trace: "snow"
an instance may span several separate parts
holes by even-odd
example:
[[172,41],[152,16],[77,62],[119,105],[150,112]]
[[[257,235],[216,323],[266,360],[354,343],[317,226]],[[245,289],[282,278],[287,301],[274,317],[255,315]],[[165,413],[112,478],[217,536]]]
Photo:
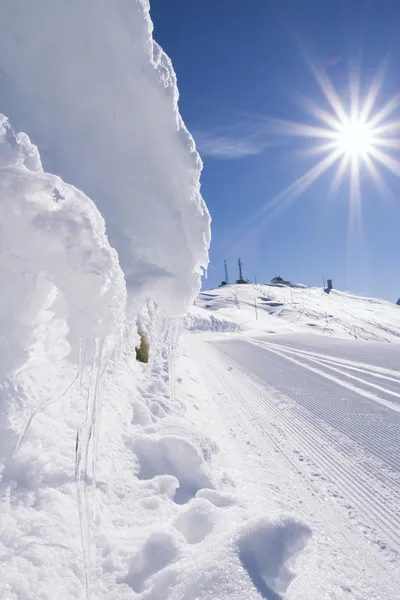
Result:
[[116,250],[130,291],[136,297],[151,297],[158,305],[171,314],[180,314],[198,293],[201,270],[208,264],[209,214],[200,194],[199,181],[202,163],[177,108],[178,94],[175,75],[170,60],[151,37],[152,29],[148,1],[118,0],[35,0],[34,9],[30,0],[2,0],[0,7],[0,111],[7,115],[16,130],[26,132],[39,148],[45,170],[58,175],[66,182],[79,188],[93,200],[105,219],[109,241]]
[[[181,395],[193,398],[194,406],[187,411],[217,442],[219,450],[213,465],[220,471],[227,471],[235,483],[235,494],[240,506],[251,506],[252,515],[284,513],[295,514],[300,528],[306,525],[313,534],[295,562],[296,576],[284,593],[276,586],[272,592],[265,588],[269,581],[266,569],[261,583],[251,577],[262,597],[309,598],[364,598],[397,599],[400,573],[400,525],[398,508],[400,501],[400,356],[398,307],[388,302],[335,291],[328,295],[318,288],[261,286],[227,286],[202,292],[196,302],[196,309],[240,325],[240,331],[216,330],[189,331],[183,335],[179,364]],[[307,537],[307,533],[299,538],[300,547]],[[325,328],[326,314],[330,315],[329,327]],[[258,321],[255,314],[254,299],[258,306]]]
[[[169,59],[153,40],[148,3],[143,0],[36,0],[2,0],[0,7],[0,110],[11,119],[0,115],[0,503],[0,600],[110,600],[220,600],[397,599],[399,578],[400,318],[398,307],[382,301],[300,286],[229,286],[197,295],[209,245],[209,215],[199,192],[201,161],[178,112],[176,78]],[[148,364],[138,363],[135,352],[141,338],[149,345]]]
[[[249,335],[256,336],[257,332],[266,333],[315,333],[319,336],[358,340],[365,340],[391,342],[400,342],[400,313],[396,305],[387,301],[371,298],[367,298],[344,292],[333,290],[328,293],[321,288],[309,287],[298,284],[284,285],[269,284],[249,285],[229,285],[213,290],[201,292],[196,302],[196,307],[190,307],[190,316],[195,322],[198,310],[202,308],[203,321],[223,320],[231,322],[231,329],[238,327]],[[203,328],[209,330],[211,326]]]
[[231,320],[218,315],[210,314],[210,312],[200,307],[192,306],[187,314],[185,326],[190,331],[213,331],[217,332],[236,331],[240,330],[239,324],[235,323]]

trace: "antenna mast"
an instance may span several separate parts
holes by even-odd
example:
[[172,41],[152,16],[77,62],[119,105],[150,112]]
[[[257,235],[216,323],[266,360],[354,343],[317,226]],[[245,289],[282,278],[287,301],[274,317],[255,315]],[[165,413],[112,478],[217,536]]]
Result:
[[229,283],[228,275],[228,271],[227,264],[226,260],[224,260],[225,279],[226,283]]
[[241,260],[239,257],[238,261],[239,275],[239,280],[243,281],[242,266]]

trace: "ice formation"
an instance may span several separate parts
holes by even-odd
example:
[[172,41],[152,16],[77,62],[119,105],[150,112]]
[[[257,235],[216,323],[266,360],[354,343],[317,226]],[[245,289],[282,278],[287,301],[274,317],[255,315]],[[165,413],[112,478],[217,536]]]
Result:
[[30,0],[2,0],[0,7],[0,109],[19,131],[26,131],[39,148],[45,170],[55,173],[87,194],[95,203],[104,217],[110,242],[117,251],[130,291],[137,296],[150,297],[171,314],[181,314],[196,295],[199,288],[201,270],[207,266],[207,252],[210,234],[208,212],[200,194],[199,179],[202,163],[177,108],[178,94],[175,74],[169,59],[152,38],[152,27],[148,1],[116,0],[35,0],[34,9]]

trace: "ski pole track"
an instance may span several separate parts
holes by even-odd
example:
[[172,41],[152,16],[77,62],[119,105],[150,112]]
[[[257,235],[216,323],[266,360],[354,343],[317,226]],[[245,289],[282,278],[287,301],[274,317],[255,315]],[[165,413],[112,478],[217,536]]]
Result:
[[287,360],[288,361],[300,366],[304,369],[312,372],[332,382],[369,399],[390,409],[400,413],[400,406],[391,400],[390,401],[378,396],[372,392],[356,386],[352,383],[347,382],[335,376],[321,370],[304,362],[304,357],[302,363],[301,358],[303,357],[296,355],[295,357],[291,356],[286,353],[281,351],[275,347],[267,346],[264,344],[257,343],[256,345]]
[[[371,478],[368,482],[356,475],[353,462],[347,467],[343,467],[343,455],[339,455],[341,467],[337,469],[338,461],[329,457],[326,450],[326,445],[315,442],[314,435],[310,439],[302,433],[300,428],[293,426],[291,420],[286,418],[280,420],[284,426],[283,430],[292,432],[291,438],[296,439],[299,447],[303,446],[303,453],[307,456],[309,461],[315,464],[323,474],[333,485],[340,483],[340,492],[346,491],[351,502],[361,508],[361,513],[365,514],[371,521],[371,515],[375,516],[375,521],[381,524],[383,530],[392,541],[396,552],[400,552],[400,541],[399,537],[400,525],[400,518],[394,518],[379,506],[387,504],[386,494],[379,493]],[[259,416],[265,415],[264,396],[253,391],[252,395],[258,409]],[[374,490],[364,493],[365,499],[358,496],[360,490],[365,488]],[[279,417],[273,407],[272,409],[275,413],[275,418]],[[393,514],[396,515],[396,510],[393,506]],[[332,473],[338,473],[338,476],[333,476]],[[374,525],[370,528],[375,529]]]
[[[363,473],[357,474],[358,465],[346,457],[347,467],[343,463],[343,456],[341,452],[338,460],[333,456],[334,452],[330,444],[314,441],[320,437],[321,432],[317,427],[312,436],[303,433],[303,427],[299,426],[299,415],[288,417],[287,410],[283,411],[276,404],[268,398],[270,390],[265,390],[265,381],[262,386],[252,380],[251,373],[243,370],[243,366],[234,361],[241,377],[232,376],[235,380],[234,386],[243,393],[235,393],[235,400],[242,408],[242,412],[247,413],[246,420],[251,423],[252,432],[257,429],[262,440],[267,435],[271,440],[271,431],[267,430],[265,424],[268,420],[268,414],[281,424],[280,431],[290,432],[292,439],[307,457],[310,463],[314,463],[326,479],[341,492],[345,492],[348,498],[369,523],[368,527],[374,534],[375,538],[381,536],[391,541],[390,547],[397,555],[400,551],[400,517],[396,509],[397,503],[393,506],[388,505],[387,494],[380,492],[370,474]],[[283,451],[281,443],[274,442],[275,447],[286,456],[294,468],[299,472],[299,466],[294,464],[287,453]],[[367,535],[365,522],[360,521],[358,524]],[[244,405],[243,398],[250,399],[252,406]],[[386,547],[381,541],[374,539],[382,548]],[[338,499],[338,494],[330,491],[330,495]],[[376,523],[380,524],[380,531],[376,531]],[[279,437],[282,443],[282,432]],[[345,507],[350,510],[347,502]],[[306,426],[305,431],[310,428]]]
[[[248,437],[253,440],[257,438],[261,448],[263,447],[270,451],[270,447],[266,440],[270,441],[275,452],[284,456],[287,461],[291,464],[294,472],[301,475],[303,474],[297,461],[292,457],[293,451],[287,452],[278,441],[276,441],[270,431],[266,439],[264,431],[260,431],[258,426],[258,421],[252,413],[242,402],[242,396],[232,391],[232,385],[224,385],[224,381],[219,378],[214,373],[213,378],[213,384],[212,389],[216,389],[221,388],[223,396],[229,398],[229,405],[227,409],[230,415],[236,413],[240,418],[240,422],[247,431]],[[308,481],[303,479],[302,483],[309,489],[312,489]],[[209,377],[212,372],[208,371],[207,376]]]
[[353,371],[361,372],[375,378],[384,379],[395,383],[400,387],[400,371],[396,371],[380,367],[370,364],[362,363],[336,358],[336,357],[298,349],[271,342],[265,342],[259,341],[260,344],[267,347],[271,344],[273,347],[277,346],[282,351],[286,351],[314,358],[324,363],[331,363],[335,365],[339,365],[343,368]]
[[[321,403],[321,395],[309,391],[309,386],[307,389],[297,388],[292,392],[285,386],[276,382],[270,383],[284,394],[291,397],[293,401],[300,404],[337,430],[352,439],[366,450],[378,458],[387,466],[395,471],[400,472],[400,442],[399,444],[400,418],[395,414],[391,414],[385,405],[381,409],[377,403],[369,402],[366,397],[364,402],[356,406],[344,398],[336,398],[331,402]],[[272,354],[292,362],[293,360],[264,346],[259,346]],[[338,410],[338,400],[340,400],[342,407]],[[260,380],[265,381],[265,376],[261,376]],[[304,366],[299,361],[295,361],[300,366]],[[360,423],[360,415],[365,423]],[[391,443],[386,445],[388,437]],[[324,376],[320,372],[314,374]],[[362,396],[363,389],[359,392]],[[232,358],[232,354],[227,354]]]
[[[338,368],[339,363],[332,363],[325,359],[321,359],[292,350],[285,347],[278,351],[281,352],[286,353],[302,360],[311,362],[334,372],[342,375],[347,378],[354,380],[360,385],[364,385],[368,388],[373,388],[383,393],[394,397],[400,399],[400,393],[391,389],[385,388],[382,386],[371,382],[343,370],[343,368]],[[399,381],[390,377],[391,381],[395,381],[397,385],[396,389],[398,390],[400,386],[400,381]],[[388,377],[377,374],[374,375],[377,377],[384,377],[388,379]],[[353,367],[343,367],[350,369],[356,369]],[[269,347],[262,344],[263,347]],[[368,372],[368,374],[374,374],[369,372]]]
[[[365,455],[365,444],[360,443],[359,435],[354,436],[348,435],[350,424],[353,426],[349,430],[358,433],[362,436],[361,442],[365,441],[365,427],[358,431],[356,425],[349,420],[347,424],[347,430],[343,431],[340,427],[335,426],[336,424],[325,418],[325,412],[321,416],[320,412],[315,413],[310,406],[310,402],[306,402],[299,401],[298,392],[294,396],[287,387],[278,384],[274,380],[273,386],[285,395],[289,395],[296,404],[293,406],[301,406],[303,411],[308,411],[308,420],[318,419],[321,427],[321,422],[326,429],[327,427],[337,435],[343,436],[360,450],[363,449]],[[384,454],[382,447],[382,439],[385,439],[386,431],[386,427],[376,441],[378,449],[377,455],[367,447],[369,463],[372,460],[378,463],[376,469],[380,479],[382,472],[386,472],[386,477],[391,480],[396,485],[398,485],[400,476],[398,465],[393,462],[393,455],[385,455],[386,460],[382,461],[381,454]],[[314,399],[314,403],[319,406],[320,402],[319,394],[314,398],[315,394],[307,390],[307,400]],[[376,422],[374,422],[374,427],[369,435],[372,441],[375,436]],[[258,377],[258,381],[263,382],[266,376]],[[231,358],[232,354],[226,354]],[[390,463],[388,468],[386,462]],[[336,438],[335,443],[339,443]],[[394,470],[389,467],[394,466]]]
[[[371,342],[367,344],[353,340],[348,340],[336,338],[330,338],[308,334],[301,334],[294,336],[282,335],[267,338],[264,336],[259,338],[259,340],[272,345],[276,345],[299,351],[327,359],[336,360],[356,366],[361,366],[372,369],[379,372],[400,376],[400,344],[384,344],[380,342]],[[317,346],[318,351],[314,350]]]

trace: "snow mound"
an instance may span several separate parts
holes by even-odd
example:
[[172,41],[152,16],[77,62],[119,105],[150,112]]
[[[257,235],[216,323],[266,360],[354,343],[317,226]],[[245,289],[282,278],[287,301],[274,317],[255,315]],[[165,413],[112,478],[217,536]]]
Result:
[[17,11],[14,0],[3,0],[0,5],[0,30],[0,85],[1,109],[19,130],[26,131],[39,148],[45,169],[58,175],[84,192],[94,201],[104,217],[111,245],[117,250],[129,289],[137,296],[150,297],[171,314],[181,314],[199,291],[201,269],[208,264],[207,250],[210,237],[209,214],[201,196],[199,180],[202,164],[192,139],[177,110],[178,94],[175,74],[169,59],[152,38],[152,27],[147,0],[87,0],[35,0],[34,8],[30,0],[19,1]]
[[283,519],[275,524],[262,519],[253,521],[243,528],[236,541],[236,545],[242,565],[246,570],[254,585],[258,590],[263,598],[270,600],[279,600],[281,593],[285,593],[294,576],[286,564],[302,550],[311,534],[310,530],[302,524],[291,519]]
[[139,461],[139,479],[149,480],[158,475],[171,475],[176,478],[178,486],[175,496],[175,501],[180,504],[186,503],[191,498],[202,488],[212,487],[212,482],[208,475],[204,460],[198,448],[190,441],[179,436],[148,434],[143,436],[139,436],[134,440],[133,449]]
[[[67,186],[60,178],[43,172],[38,152],[25,134],[14,134],[7,120],[0,114],[0,201],[1,221],[8,225],[2,232],[2,278],[7,294],[1,294],[1,324],[8,350],[2,358],[2,368],[7,369],[8,360],[23,362],[27,357],[35,338],[35,316],[46,303],[48,309],[57,307],[68,321],[67,339],[72,355],[78,360],[80,339],[94,340],[97,336],[112,344],[116,342],[116,332],[121,330],[124,318],[126,293],[124,281],[115,251],[111,249],[106,238],[104,222],[93,203],[82,193],[71,186]],[[91,349],[86,348],[88,357]]]
[[[0,273],[3,291],[0,300],[0,375],[2,381],[8,381],[22,367],[31,366],[38,362],[55,361],[65,358],[78,369],[97,360],[97,368],[103,368],[117,344],[124,321],[126,296],[124,280],[115,251],[110,248],[105,233],[104,222],[93,203],[83,194],[57,177],[43,172],[38,152],[25,134],[15,134],[4,116],[0,115],[0,220],[8,226],[2,228]],[[15,414],[15,403],[23,404],[23,410],[33,413],[37,409],[34,399],[19,392],[14,399],[11,382],[3,388],[0,410],[1,446],[2,457],[14,449],[10,445],[10,436],[16,424],[10,428],[10,422],[19,421]]]
[[177,539],[176,533],[172,531],[155,532],[149,535],[139,552],[133,557],[130,565],[128,575],[120,582],[128,584],[135,592],[143,591],[146,581],[153,575],[162,570],[177,559],[181,553],[180,546]]
[[[140,574],[144,569],[140,562],[144,554],[150,555],[149,546],[152,551],[152,561],[161,569],[148,580],[149,590],[140,597],[155,600],[184,600],[217,598],[221,600],[257,600],[261,597],[270,600],[281,600],[293,576],[286,566],[305,545],[311,533],[304,525],[290,519],[283,519],[278,522],[268,522],[264,519],[254,519],[237,527],[216,544],[216,531],[212,527],[214,509],[204,504],[190,506],[192,522],[183,527],[187,536],[186,527],[190,529],[189,537],[192,541],[193,560],[185,560],[185,554],[188,550],[183,539],[178,537],[171,532],[165,532],[162,536],[150,537],[145,543],[138,557],[134,559],[134,567],[129,570],[131,575],[137,568]],[[206,522],[205,530],[199,535],[201,525]],[[180,529],[184,520],[182,516],[178,522]],[[205,546],[201,552],[199,546]]]

